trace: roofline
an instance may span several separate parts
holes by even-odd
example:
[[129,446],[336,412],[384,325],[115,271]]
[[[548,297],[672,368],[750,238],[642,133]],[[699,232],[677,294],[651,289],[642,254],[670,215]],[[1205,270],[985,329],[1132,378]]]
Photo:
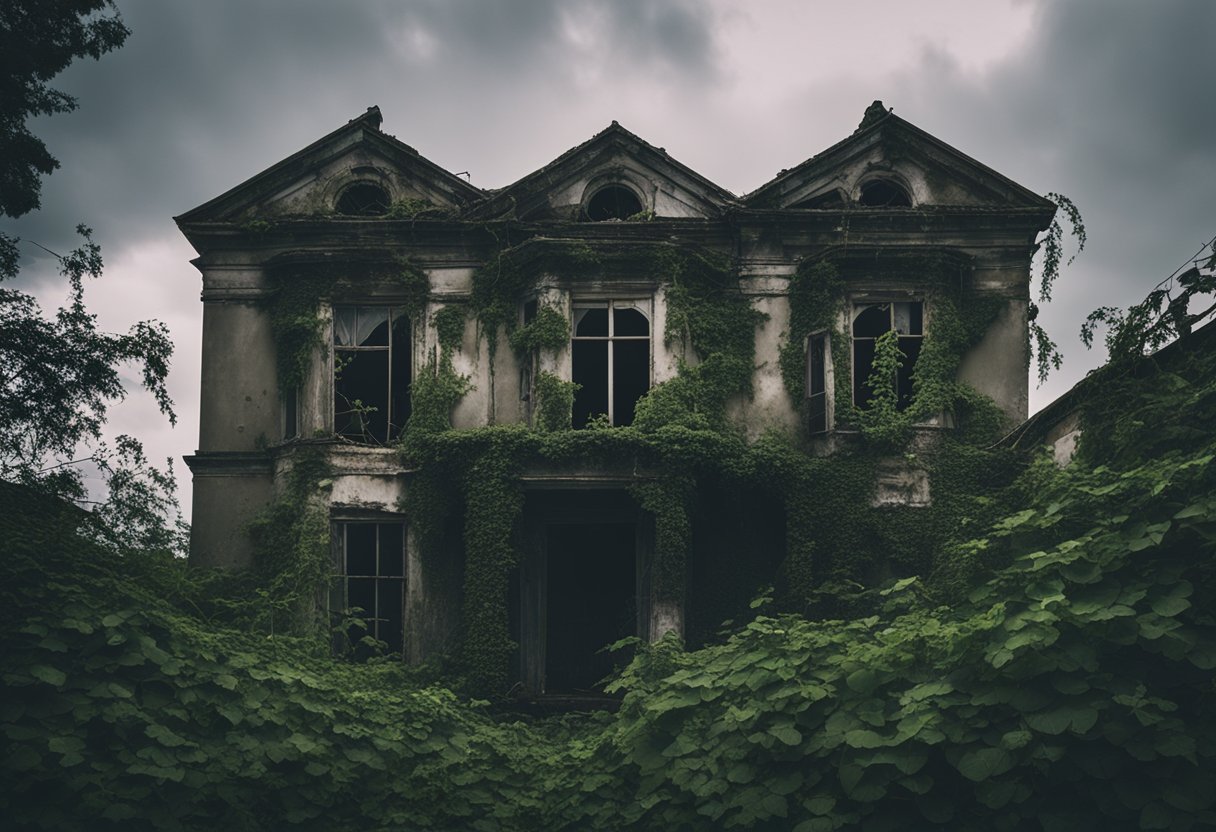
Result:
[[613,136],[620,136],[636,142],[645,149],[661,157],[682,173],[704,186],[725,203],[738,203],[739,197],[669,155],[665,149],[656,147],[613,120],[608,126],[583,142],[571,148],[541,167],[502,188],[487,192],[487,198],[482,205],[487,205],[498,199],[510,196],[512,192],[519,190],[575,157],[597,142],[603,141]]
[[1054,211],[1057,205],[949,144],[890,111],[884,114],[832,145],[782,173],[741,197],[740,201],[746,204],[754,200],[763,192],[792,177],[841,150],[845,147],[881,130],[889,125],[907,130],[941,150],[966,162],[985,174],[1006,185],[1029,201]]
[[[1109,358],[1107,362],[1088,373],[1069,389],[1030,416],[1001,439],[995,445],[1016,448],[1028,434],[1033,434],[1042,422],[1047,424],[1047,431],[1078,409],[1090,387],[1106,376],[1106,371],[1113,365]],[[1187,335],[1177,338],[1141,359],[1152,361],[1169,358],[1176,352],[1192,348],[1200,348],[1205,341],[1216,339],[1216,319],[1212,319]]]
[[343,134],[361,130],[371,139],[385,142],[392,150],[414,157],[421,163],[466,192],[470,203],[485,198],[485,192],[419,154],[417,150],[379,129],[383,118],[378,106],[373,105],[360,115],[287,157],[245,180],[212,199],[173,218],[179,226],[184,222],[190,222],[236,196],[240,192],[253,189],[255,185],[294,165],[298,164],[325,145]]

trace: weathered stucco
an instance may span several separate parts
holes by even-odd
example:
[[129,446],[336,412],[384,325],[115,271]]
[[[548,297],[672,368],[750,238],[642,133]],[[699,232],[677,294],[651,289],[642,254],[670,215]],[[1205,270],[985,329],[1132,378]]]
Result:
[[[406,261],[427,280],[412,321],[408,350],[414,376],[440,365],[467,379],[470,387],[449,415],[455,429],[526,422],[534,417],[527,372],[534,358],[517,356],[504,330],[487,337],[473,307],[478,269],[506,247],[536,259],[532,281],[518,309],[531,299],[571,320],[576,302],[640,300],[650,320],[649,387],[670,380],[699,357],[678,338],[667,342],[668,277],[631,264],[639,251],[709,252],[740,275],[739,289],[762,319],[756,327],[752,394],[728,402],[728,420],[750,441],[774,430],[821,454],[841,445],[834,432],[812,440],[782,377],[778,356],[791,331],[790,284],[801,267],[827,257],[847,261],[844,304],[924,299],[926,319],[934,315],[926,276],[898,270],[898,258],[946,255],[959,264],[963,289],[1003,303],[983,338],[963,359],[958,378],[992,398],[1012,421],[1026,417],[1029,264],[1034,239],[1055,210],[1050,204],[902,120],[872,107],[858,132],[744,197],[731,194],[614,123],[588,142],[504,189],[482,192],[379,130],[379,110],[371,111],[260,175],[177,220],[200,254],[204,305],[202,399],[199,451],[189,459],[195,482],[192,564],[247,567],[253,557],[244,528],[283,483],[300,449],[319,450],[329,463],[328,481],[316,494],[337,522],[403,520],[406,529],[405,652],[414,661],[443,651],[458,630],[464,553],[456,550],[422,558],[414,528],[401,510],[414,473],[405,469],[390,440],[382,448],[335,438],[333,305],[403,305],[410,290],[389,278]],[[297,395],[298,433],[286,432],[271,313],[281,281],[296,279],[297,267],[330,274],[335,288],[317,301],[318,340]],[[523,474],[525,488],[566,492],[608,488],[619,496],[643,475],[623,461],[612,471],[579,464]],[[872,506],[927,504],[931,485],[924,470],[895,463],[881,471]],[[653,638],[685,628],[683,600],[651,597],[638,578],[638,628]],[[608,185],[629,190],[643,208],[637,215],[587,223],[589,201]],[[554,244],[614,254],[602,268],[565,271],[544,259]],[[366,217],[335,213],[341,196],[351,185],[379,188],[385,204]],[[434,315],[455,304],[467,312],[459,348],[442,351]],[[573,349],[567,344],[538,350],[534,369],[571,380]],[[614,522],[636,523],[638,563],[645,564],[654,524],[632,503]],[[907,194],[907,207],[862,204],[862,189],[878,179]]]
[[203,354],[207,357],[202,368],[199,450],[249,451],[261,449],[281,438],[281,404],[277,385],[275,365],[275,348],[266,314],[255,302],[226,300],[205,303],[203,322]]

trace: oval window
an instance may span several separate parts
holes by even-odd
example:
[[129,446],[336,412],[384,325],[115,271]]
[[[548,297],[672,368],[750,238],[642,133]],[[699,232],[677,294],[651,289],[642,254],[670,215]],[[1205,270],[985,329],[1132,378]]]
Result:
[[878,179],[864,183],[861,188],[860,204],[869,207],[911,207],[912,203],[908,192],[900,185],[890,180]]
[[625,220],[643,211],[643,207],[637,196],[628,188],[618,185],[609,185],[596,192],[588,203],[586,211],[589,220],[594,221],[617,220]]
[[387,213],[389,208],[389,198],[385,189],[376,184],[363,182],[351,185],[342,192],[337,202],[336,209],[338,213],[350,216],[381,216]]

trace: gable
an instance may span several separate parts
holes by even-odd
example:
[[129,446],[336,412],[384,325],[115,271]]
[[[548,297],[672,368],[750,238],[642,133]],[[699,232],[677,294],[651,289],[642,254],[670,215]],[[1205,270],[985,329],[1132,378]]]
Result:
[[373,108],[307,147],[204,204],[175,218],[179,222],[239,222],[271,217],[347,213],[355,206],[384,202],[386,207],[395,206],[411,214],[427,208],[457,210],[485,196],[479,189],[421,156],[415,149],[380,131],[381,117],[378,107]]
[[471,213],[482,218],[511,217],[527,221],[563,220],[572,221],[588,219],[601,202],[615,202],[637,208],[640,213],[665,218],[705,218],[717,216],[737,200],[735,196],[669,156],[664,149],[654,147],[613,121],[607,129],[559,157],[549,164],[494,194]]
[[884,109],[880,102],[873,102],[857,131],[847,138],[792,169],[785,171],[742,199],[748,207],[779,209],[829,209],[879,207],[967,207],[1055,209],[1052,203]]

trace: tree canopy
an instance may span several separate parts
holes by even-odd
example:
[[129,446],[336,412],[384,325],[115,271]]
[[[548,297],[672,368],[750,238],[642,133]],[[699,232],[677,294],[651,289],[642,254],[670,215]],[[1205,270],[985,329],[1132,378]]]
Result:
[[[68,284],[68,302],[47,318],[33,296],[12,286],[21,268],[20,240],[0,232],[0,479],[36,485],[78,500],[85,496],[80,472],[70,457],[83,446],[108,483],[111,499],[98,509],[108,533],[134,533],[148,545],[180,550],[183,544],[180,524],[167,529],[164,523],[174,512],[172,467],[163,473],[148,465],[138,440],[123,435],[108,446],[102,440],[108,405],[126,396],[120,368],[132,362],[140,367],[142,382],[171,422],[175,421],[166,385],[172,346],[167,326],[157,321],[138,321],[124,334],[104,332],[84,302],[85,279],[101,277],[103,258],[89,228],[79,225],[80,245],[65,255],[53,253]],[[17,217],[40,207],[41,178],[56,169],[59,163],[28,127],[30,117],[67,112],[76,107],[76,100],[48,84],[76,58],[100,56],[122,45],[129,34],[112,0],[12,0],[0,5],[0,216]]]
[[129,34],[112,0],[8,0],[0,6],[0,214],[16,218],[40,206],[41,178],[60,167],[43,142],[29,131],[27,122],[31,117],[69,112],[78,106],[75,98],[49,86],[49,82],[77,58],[88,56],[96,59],[123,44]]

